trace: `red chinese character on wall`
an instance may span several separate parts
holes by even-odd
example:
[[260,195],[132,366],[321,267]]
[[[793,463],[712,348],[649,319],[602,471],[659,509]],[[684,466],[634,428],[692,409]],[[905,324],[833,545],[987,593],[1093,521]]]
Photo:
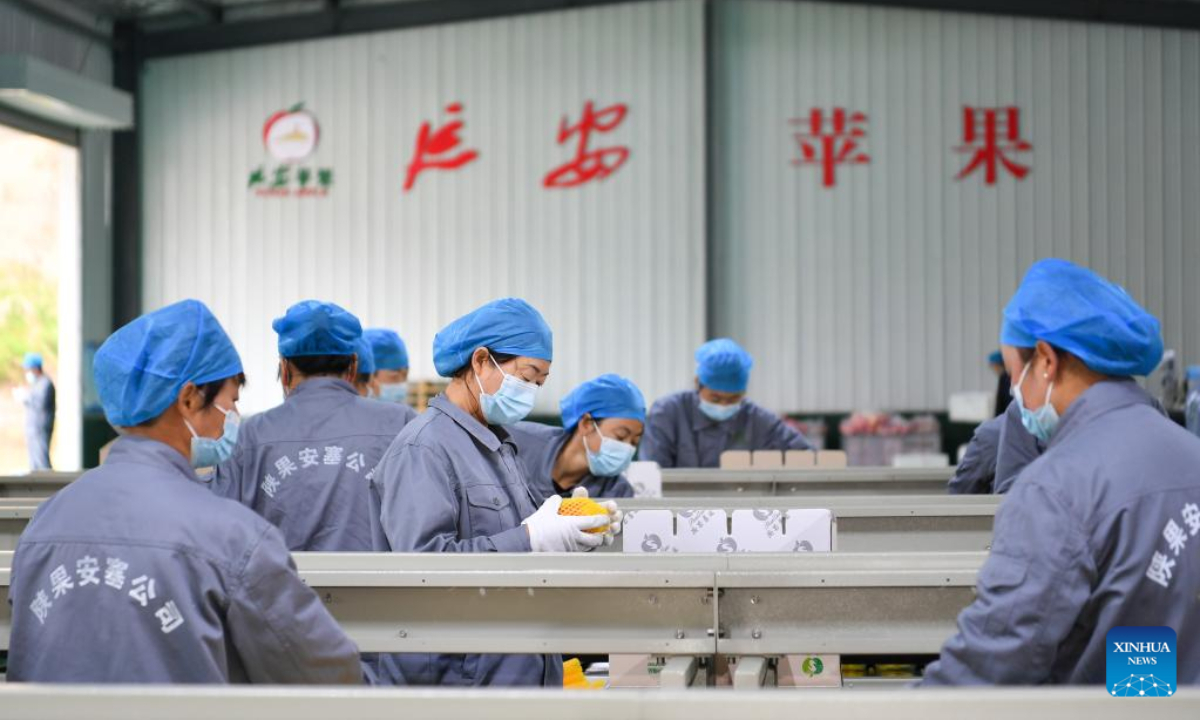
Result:
[[994,185],[996,181],[998,164],[1019,180],[1027,176],[1031,168],[1012,161],[1006,153],[1028,152],[1032,150],[1032,144],[1020,138],[1019,121],[1019,108],[1012,106],[1001,108],[974,108],[966,105],[963,109],[963,145],[955,148],[957,152],[974,153],[972,159],[955,178],[960,180],[976,171],[982,165],[985,169],[985,184]]
[[836,183],[835,170],[839,164],[869,164],[871,158],[861,149],[861,143],[866,134],[864,127],[868,119],[866,114],[861,112],[848,113],[844,108],[833,108],[831,115],[827,120],[824,109],[812,108],[808,118],[792,118],[789,124],[801,127],[808,132],[795,132],[794,136],[800,148],[801,157],[791,160],[794,166],[818,164],[822,167],[822,183],[825,188],[833,187]]
[[618,103],[596,112],[591,100],[585,103],[582,119],[578,124],[568,126],[566,116],[561,121],[557,141],[561,146],[574,135],[579,135],[575,156],[573,160],[553,170],[544,177],[543,185],[547,188],[567,188],[582,185],[595,179],[602,180],[616,172],[628,159],[630,152],[627,147],[617,146],[588,151],[589,139],[593,132],[607,133],[617,128],[626,117],[628,106]]
[[[453,155],[448,154],[462,145],[462,140],[459,134],[464,126],[464,121],[456,117],[433,133],[430,122],[422,123],[416,143],[413,158],[407,167],[407,173],[403,189],[406,193],[412,189],[420,173],[428,169],[453,170],[468,164],[477,158],[479,153],[472,149],[467,149]],[[446,114],[453,116],[461,115],[463,107],[461,103],[452,103],[446,107]]]

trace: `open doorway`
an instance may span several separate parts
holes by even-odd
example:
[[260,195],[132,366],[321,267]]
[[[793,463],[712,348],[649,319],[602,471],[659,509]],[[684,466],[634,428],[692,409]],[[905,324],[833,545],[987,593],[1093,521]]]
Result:
[[74,146],[0,124],[0,475],[21,474],[32,469],[27,435],[39,431],[29,417],[44,411],[41,403],[26,403],[26,398],[42,398],[45,387],[25,365],[28,352],[40,356],[43,374],[54,383],[56,409],[49,451],[50,460],[54,470],[78,470],[80,465],[80,305],[79,149]]

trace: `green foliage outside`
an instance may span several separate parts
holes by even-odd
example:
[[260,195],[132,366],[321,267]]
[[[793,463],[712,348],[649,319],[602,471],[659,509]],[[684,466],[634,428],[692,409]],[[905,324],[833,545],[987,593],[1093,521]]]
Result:
[[57,309],[58,288],[56,279],[44,275],[27,265],[0,265],[0,385],[23,381],[21,363],[26,352],[40,352],[48,368],[57,367],[58,314]]

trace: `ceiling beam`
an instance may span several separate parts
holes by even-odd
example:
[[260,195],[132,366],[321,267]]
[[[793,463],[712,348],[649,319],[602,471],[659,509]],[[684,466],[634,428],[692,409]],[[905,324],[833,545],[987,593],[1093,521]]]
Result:
[[112,42],[111,24],[84,10],[63,0],[10,0],[10,2],[21,10],[38,19],[74,33],[83,35],[90,39],[110,46]]
[[[1023,17],[1085,21],[1119,24],[1187,29],[1200,29],[1200,2],[1173,0],[822,0],[835,3],[921,9]],[[807,0],[791,0],[802,3]]]
[[[633,2],[638,0],[414,0],[392,4],[353,5],[335,0],[325,0],[323,9],[313,12],[144,33],[145,58],[161,57],[409,27],[415,27],[565,9]],[[1174,0],[825,0],[846,4],[934,10],[1192,29],[1200,29],[1200,3]],[[187,0],[193,3],[214,4],[205,0]],[[734,0],[707,0],[711,2],[729,2]]]
[[181,11],[193,16],[205,23],[212,24],[222,23],[224,11],[223,6],[211,0],[176,0],[179,4]]
[[628,3],[636,0],[416,0],[394,4],[366,5],[346,5],[333,0],[328,0],[321,11],[206,26],[184,28],[144,34],[144,57],[152,58],[261,45],[391,29],[432,25],[573,8]]

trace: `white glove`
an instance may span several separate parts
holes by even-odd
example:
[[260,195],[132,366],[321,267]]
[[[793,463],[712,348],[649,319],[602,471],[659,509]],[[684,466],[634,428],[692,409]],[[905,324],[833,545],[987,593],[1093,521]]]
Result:
[[546,500],[538,510],[522,522],[530,536],[531,549],[535,552],[575,552],[592,550],[604,543],[604,535],[585,532],[588,530],[601,527],[609,523],[609,518],[604,516],[563,516],[558,514],[563,499],[556,495]]
[[[614,542],[615,535],[620,534],[622,530],[623,522],[623,513],[614,501],[605,501],[596,503],[608,511],[609,519],[609,527],[604,534],[603,546],[611,546]],[[572,492],[572,498],[589,497],[589,493],[585,486],[577,486]]]

